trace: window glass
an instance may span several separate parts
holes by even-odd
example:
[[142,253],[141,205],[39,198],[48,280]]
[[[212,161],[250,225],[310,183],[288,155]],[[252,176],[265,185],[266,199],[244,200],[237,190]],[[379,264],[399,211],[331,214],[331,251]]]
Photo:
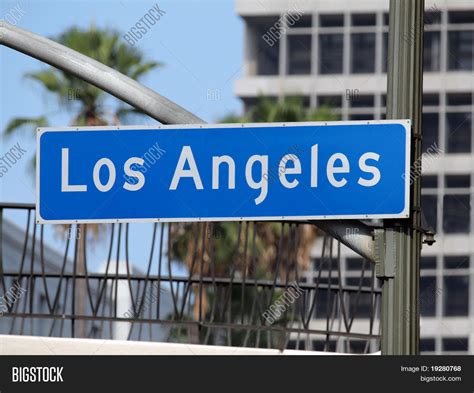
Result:
[[351,36],[351,73],[373,73],[375,70],[375,33],[353,33]]
[[255,44],[255,51],[256,69],[257,75],[277,75],[279,72],[279,57],[280,31],[277,26],[280,16],[271,16],[267,17],[251,17],[246,19],[247,25],[251,34],[254,36]]
[[324,15],[320,15],[319,19],[320,27],[342,27],[344,24],[344,16],[341,14],[328,14]]
[[356,271],[362,271],[364,264],[364,260],[361,258],[355,257],[351,257],[346,259],[346,268],[347,270]]
[[290,75],[311,74],[311,35],[289,35],[288,38],[288,71]]
[[461,23],[465,24],[466,23],[474,23],[474,11],[470,10],[463,10],[461,11],[452,11],[448,13],[448,22],[454,24]]
[[350,101],[350,107],[373,107],[374,105],[374,96],[372,95],[355,95]]
[[473,70],[474,32],[473,30],[470,31],[448,31],[448,70]]
[[469,256],[464,255],[462,256],[445,256],[444,259],[444,268],[447,269],[465,269],[469,268],[470,260]]
[[315,351],[324,351],[335,352],[336,350],[336,341],[334,340],[328,340],[330,341],[322,340],[313,340],[312,343],[314,352]]
[[467,153],[471,152],[471,114],[467,112],[460,112],[456,113],[446,113],[446,145],[448,153]]
[[470,195],[466,194],[457,194],[453,195],[445,195],[444,198],[443,221],[443,231],[446,233],[468,233],[470,229]]
[[470,106],[472,103],[472,97],[471,93],[449,93],[451,94],[447,94],[447,105],[452,106]]
[[433,338],[421,338],[420,341],[420,353],[434,352],[435,350],[435,339]]
[[308,28],[312,27],[312,17],[313,16],[309,15],[288,14],[286,19],[287,25],[290,28]]
[[383,33],[382,38],[382,72],[386,73],[387,72],[388,58],[387,60],[388,52],[388,33]]
[[353,26],[375,26],[376,22],[376,15],[374,14],[352,14],[351,17],[351,21]]
[[471,180],[470,175],[447,175],[445,178],[445,183],[446,187],[451,188],[470,188],[471,184]]
[[422,146],[423,152],[426,152],[428,148],[435,149],[439,144],[439,113],[422,113]]
[[439,94],[437,93],[426,93],[424,94],[423,95],[423,106],[438,106],[439,104]]
[[469,305],[469,276],[444,276],[443,303],[443,314],[446,316],[464,316],[468,315]]
[[464,352],[468,351],[468,338],[466,337],[456,337],[454,338],[443,338],[442,341],[442,350],[446,352]]
[[343,34],[319,34],[319,51],[318,70],[319,74],[340,74],[343,70]]
[[423,20],[425,25],[439,24],[441,21],[441,12],[439,11],[425,11]]
[[420,315],[425,316],[436,316],[436,299],[440,292],[437,287],[436,282],[436,276],[420,276],[420,302],[419,300],[420,307]]
[[339,95],[329,95],[325,96],[321,95],[322,96],[318,96],[318,106],[329,106],[335,108],[341,108],[342,106],[342,97]]
[[330,316],[334,305],[334,302],[337,301],[336,296],[334,291],[329,291],[325,289],[316,291],[316,303],[314,312],[315,318],[326,318],[329,313]]
[[421,180],[422,184],[422,188],[437,188],[438,186],[438,177],[435,175],[423,175]]
[[436,257],[432,256],[428,257],[426,256],[422,256],[421,259],[420,265],[421,269],[436,269],[437,264]]
[[437,228],[437,211],[438,197],[435,195],[421,195],[421,201],[422,211],[428,225],[430,227],[434,230],[438,229]]
[[434,31],[424,32],[424,52],[423,56],[424,67],[424,71],[430,71],[435,72],[440,70],[440,32]]

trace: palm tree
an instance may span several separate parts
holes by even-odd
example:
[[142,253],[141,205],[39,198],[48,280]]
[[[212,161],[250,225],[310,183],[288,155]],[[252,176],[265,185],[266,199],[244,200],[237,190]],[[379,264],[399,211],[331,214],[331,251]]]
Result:
[[[105,104],[107,96],[104,91],[66,72],[52,67],[43,70],[27,73],[26,77],[39,83],[49,94],[57,99],[60,108],[72,113],[71,126],[100,126],[110,124],[118,124],[128,116],[141,113],[128,106],[121,104],[112,109]],[[87,29],[72,27],[61,34],[55,39],[60,43],[100,62],[134,79],[138,80],[160,64],[156,62],[145,60],[143,55],[138,49],[131,47],[122,40],[119,32],[108,29],[99,29],[92,25]],[[29,130],[33,138],[36,127],[44,127],[48,125],[48,119],[46,115],[37,117],[24,117],[12,119],[6,126],[5,134],[9,135],[20,130]],[[78,243],[76,258],[76,272],[82,275],[85,271],[85,262],[84,247],[86,239],[82,238],[86,232],[83,225],[78,225]],[[79,278],[76,282],[77,294],[76,298],[77,302],[76,310],[78,314],[84,314],[85,308],[85,281]],[[82,320],[77,323],[77,337],[85,337],[85,326]],[[88,230],[92,238],[97,238],[100,227],[96,225],[89,225]]]
[[[316,231],[314,227],[309,225],[300,225],[297,230],[298,244],[294,244],[288,232],[282,233],[281,224],[260,222],[247,228],[247,239],[253,239],[255,234],[255,246],[243,247],[243,241],[239,242],[239,226],[236,222],[199,223],[174,223],[171,235],[171,243],[173,255],[186,263],[191,275],[202,273],[206,275],[214,273],[218,277],[228,277],[231,272],[231,263],[240,276],[249,276],[251,254],[255,252],[256,265],[253,274],[259,278],[269,278],[276,271],[281,280],[293,279],[297,267],[304,269],[308,267],[310,256],[310,251],[316,236]],[[287,122],[310,121],[326,121],[337,120],[337,116],[332,113],[330,108],[326,106],[315,109],[308,109],[303,106],[301,99],[294,97],[285,98],[281,101],[277,102],[267,97],[261,96],[254,107],[243,116],[231,114],[222,119],[221,123],[252,122]],[[198,320],[199,314],[204,315],[208,308],[208,294],[196,287],[194,291],[195,298],[194,309],[194,319]],[[296,246],[297,251],[295,259],[287,263],[278,263],[277,255],[293,255],[292,251]],[[196,262],[196,255],[202,256],[202,261]],[[218,248],[212,238],[218,238]],[[236,253],[236,246],[240,243],[239,249]],[[211,256],[214,263],[211,267]],[[206,233],[212,236],[202,236]]]

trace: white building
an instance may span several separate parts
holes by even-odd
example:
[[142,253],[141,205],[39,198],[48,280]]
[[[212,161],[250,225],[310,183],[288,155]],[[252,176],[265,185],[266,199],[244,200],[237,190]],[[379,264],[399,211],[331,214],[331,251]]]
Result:
[[[474,210],[472,206],[474,199],[474,127],[472,117],[474,109],[474,2],[470,0],[426,0],[425,10],[424,65],[423,148],[436,152],[423,162],[423,209],[427,222],[436,230],[436,244],[431,247],[424,246],[422,252],[420,293],[422,318],[421,325],[421,353],[474,353]],[[236,0],[236,10],[245,22],[245,50],[242,76],[236,81],[235,92],[249,109],[260,95],[273,97],[294,96],[302,97],[303,104],[312,108],[327,104],[344,120],[385,119],[388,22],[389,0],[334,0],[330,1],[310,0]],[[360,275],[361,260],[347,249],[343,249],[344,284],[353,286]],[[354,322],[354,330],[368,322],[361,319]],[[284,20],[288,21],[288,29],[277,29]]]

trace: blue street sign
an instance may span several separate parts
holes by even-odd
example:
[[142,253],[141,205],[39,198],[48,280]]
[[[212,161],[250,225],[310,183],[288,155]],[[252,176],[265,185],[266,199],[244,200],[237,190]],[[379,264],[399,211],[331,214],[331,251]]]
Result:
[[407,217],[409,213],[409,182],[410,120],[315,123],[194,125],[190,126],[45,128],[37,129],[37,222],[46,223],[159,221],[270,220],[369,218],[388,218]]

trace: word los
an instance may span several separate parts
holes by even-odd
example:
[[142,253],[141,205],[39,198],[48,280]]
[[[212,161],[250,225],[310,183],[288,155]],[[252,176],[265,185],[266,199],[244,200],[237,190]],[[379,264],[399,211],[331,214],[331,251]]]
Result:
[[63,367],[12,367],[12,382],[16,383],[20,382],[21,383],[47,382],[55,383],[60,382],[64,382],[62,377]]
[[147,34],[151,27],[157,23],[166,12],[159,8],[158,4],[155,4],[140,20],[122,37],[133,47],[143,36]]
[[21,147],[19,143],[16,143],[13,147],[9,149],[9,151],[0,157],[0,178],[4,176],[23,156],[27,151]]
[[[262,203],[268,195],[268,155],[253,155],[248,158],[245,168],[245,177],[248,187],[259,191],[258,197],[254,200],[256,205]],[[183,146],[168,190],[177,190],[182,179],[188,178],[192,179],[196,190],[203,190],[204,186],[201,177],[191,146]],[[330,184],[337,189],[343,187],[349,182],[343,174],[349,174],[351,170],[351,165],[346,155],[342,153],[333,153],[326,164],[326,177]],[[96,162],[93,169],[93,182],[98,191],[105,192],[110,191],[116,182],[116,169],[114,164],[109,158],[103,157]],[[296,177],[288,179],[289,174],[294,176],[302,174],[302,167],[299,157],[295,154],[285,154],[281,159],[279,165],[279,179],[282,186],[288,189],[292,189],[298,186],[300,182]],[[228,179],[227,189],[236,189],[236,165],[234,159],[229,155],[212,156],[212,190],[220,190],[220,169],[222,164],[226,164]],[[127,178],[122,185],[123,189],[130,191],[139,191],[145,184],[145,174],[132,166],[144,166],[144,159],[137,157],[130,157],[124,164],[123,169]],[[359,177],[357,183],[364,187],[372,187],[379,183],[381,174],[378,168],[368,164],[368,160],[379,161],[380,155],[373,152],[366,152],[359,157],[358,164],[359,169],[370,177]],[[61,179],[61,192],[87,192],[87,185],[69,185],[69,148],[62,148]],[[310,170],[311,178],[310,185],[312,189],[318,187],[318,144],[311,146],[311,166]],[[108,179],[104,184],[99,176],[103,166],[108,168]],[[255,180],[253,168],[260,169],[260,175]],[[134,178],[132,183],[130,178]]]

